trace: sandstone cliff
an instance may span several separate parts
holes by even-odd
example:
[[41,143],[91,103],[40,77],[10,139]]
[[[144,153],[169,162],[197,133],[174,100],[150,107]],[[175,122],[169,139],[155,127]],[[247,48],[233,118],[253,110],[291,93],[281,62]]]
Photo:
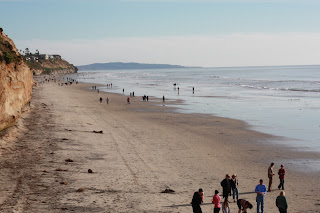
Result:
[[32,93],[33,79],[33,75],[30,69],[21,56],[15,46],[12,40],[5,35],[0,27],[0,130],[10,126],[18,119],[21,113],[24,106],[30,101]]
[[30,67],[32,72],[36,75],[45,74],[58,74],[75,73],[77,72],[77,68],[71,64],[70,64],[66,61],[62,59],[39,59],[36,61],[27,61],[27,63]]

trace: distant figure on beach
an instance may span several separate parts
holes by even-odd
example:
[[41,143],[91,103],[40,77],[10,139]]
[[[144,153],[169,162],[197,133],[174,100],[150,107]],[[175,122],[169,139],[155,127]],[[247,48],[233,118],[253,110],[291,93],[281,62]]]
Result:
[[272,162],[268,169],[268,177],[269,179],[268,192],[271,192],[272,178],[273,180],[274,172],[273,171],[274,167],[274,163]]
[[178,88],[178,95],[179,93],[179,86]]
[[238,175],[234,174],[232,176],[231,182],[231,186],[233,194],[233,199],[235,203],[236,201],[237,199],[238,201],[238,187],[237,189],[238,185],[238,181],[237,176]]
[[165,96],[163,94],[163,102],[165,102]]
[[127,104],[130,104],[130,98],[128,96],[127,100]]
[[97,89],[97,93],[99,93],[99,89]]
[[241,209],[242,211],[242,213],[246,213],[247,213],[247,209],[249,208],[252,209],[253,207],[251,203],[244,199],[240,199],[236,201],[238,202],[237,203],[238,209],[239,207],[238,213],[241,213]]
[[224,201],[228,200],[228,196],[231,195],[231,184],[230,177],[227,173],[226,176],[226,178],[221,181],[221,185],[223,189],[223,195]]
[[133,90],[132,96],[134,97],[134,92]]
[[123,94],[124,92],[124,87],[123,89]]
[[215,190],[215,194],[212,199],[212,204],[214,204],[214,211],[212,212],[216,213],[219,213],[221,207],[220,203],[221,197],[219,195],[219,191],[217,190]]
[[261,212],[259,211],[259,207],[261,206],[261,211],[263,213],[264,211],[264,203],[265,195],[267,191],[267,189],[265,185],[263,183],[263,179],[260,179],[259,184],[256,186],[255,191],[257,194],[256,200],[257,204],[257,213]]
[[107,100],[107,104],[109,104],[109,98],[107,96],[106,102]]
[[102,99],[103,100],[101,96],[100,98],[100,103],[102,103]]
[[222,213],[230,213],[229,202],[227,199],[226,201],[224,201],[222,208]]
[[149,99],[147,95],[146,98],[146,99],[148,103],[148,99]]
[[194,93],[194,86],[193,88],[193,95]]
[[283,191],[284,189],[284,182],[285,170],[283,165],[281,163],[281,167],[278,172],[279,177],[280,181],[280,183],[278,187],[279,191],[281,187]]
[[287,210],[288,206],[287,201],[285,196],[285,192],[283,191],[281,191],[279,196],[276,199],[276,205],[278,208],[280,213],[287,213]]
[[191,202],[193,210],[193,213],[202,213],[202,210],[200,206],[203,201],[202,196],[203,198],[203,191],[201,187],[197,192],[194,193],[193,197]]

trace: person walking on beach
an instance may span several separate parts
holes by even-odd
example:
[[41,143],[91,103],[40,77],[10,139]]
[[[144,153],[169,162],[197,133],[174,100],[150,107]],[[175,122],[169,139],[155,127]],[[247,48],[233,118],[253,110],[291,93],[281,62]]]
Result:
[[230,213],[229,202],[227,199],[223,204],[222,209],[222,213]]
[[124,87],[123,89],[123,94],[124,92]]
[[281,167],[278,172],[279,177],[280,181],[280,183],[278,187],[279,191],[281,187],[283,191],[284,189],[284,182],[285,170],[283,165],[281,163]]
[[127,104],[130,104],[130,98],[128,96],[127,100]]
[[274,172],[273,171],[274,167],[274,163],[272,162],[268,169],[268,177],[269,179],[268,192],[271,192],[272,178],[273,180]]
[[261,204],[261,213],[265,212],[264,211],[264,201],[265,195],[267,191],[267,189],[265,185],[263,183],[263,179],[260,179],[259,184],[256,186],[255,191],[257,194],[256,200],[257,204],[257,213],[259,213],[259,207]]
[[193,95],[194,93],[194,86],[193,88]]
[[227,173],[226,176],[226,178],[221,181],[221,185],[223,190],[223,195],[224,201],[228,200],[228,196],[231,195],[231,184],[230,177]]
[[100,103],[102,103],[102,99],[103,100],[101,96],[99,100],[100,100]]
[[279,196],[276,199],[276,205],[278,208],[280,213],[287,213],[287,210],[288,206],[287,201],[285,196],[285,192],[283,191],[281,191]]
[[165,102],[165,96],[163,94],[163,102]]
[[238,185],[238,182],[237,175],[235,174],[232,175],[231,184],[233,195],[233,199],[235,203],[236,201],[237,199],[238,201],[238,187],[237,189]]
[[201,187],[199,190],[194,193],[193,197],[191,202],[193,210],[193,213],[202,213],[202,210],[200,206],[202,202],[203,204],[203,197],[202,199],[203,193],[203,191]]
[[219,213],[221,207],[220,205],[220,201],[221,199],[219,195],[219,191],[217,190],[215,190],[215,194],[212,199],[212,204],[214,204],[214,211],[212,212],[217,213]]
[[242,213],[246,213],[247,213],[247,209],[249,208],[252,209],[253,207],[251,203],[244,199],[240,199],[236,201],[238,202],[237,203],[238,209],[239,207],[238,213],[241,213],[241,209],[242,211]]
[[107,100],[107,104],[109,104],[109,98],[107,96],[106,102]]

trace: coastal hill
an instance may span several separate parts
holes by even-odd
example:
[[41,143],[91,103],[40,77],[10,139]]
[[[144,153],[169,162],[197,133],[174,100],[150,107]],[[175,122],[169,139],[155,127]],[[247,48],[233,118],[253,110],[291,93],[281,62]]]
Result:
[[153,64],[133,63],[128,63],[116,62],[112,62],[110,63],[97,63],[86,65],[78,66],[76,67],[80,70],[117,70],[136,69],[168,69],[172,68],[176,69],[183,68],[191,68],[189,67],[182,66],[178,65],[160,64]]
[[27,63],[31,69],[33,73],[33,74],[37,75],[44,74],[61,74],[72,73],[76,73],[78,69],[74,66],[65,60],[59,55],[38,54],[40,53],[38,52],[34,53],[36,54],[31,54],[30,52],[26,51],[24,57]]
[[25,105],[30,101],[32,93],[33,80],[33,76],[32,72],[29,67],[26,63],[23,58],[19,53],[12,40],[4,33],[2,28],[0,28],[0,130],[1,130],[14,124],[21,114]]

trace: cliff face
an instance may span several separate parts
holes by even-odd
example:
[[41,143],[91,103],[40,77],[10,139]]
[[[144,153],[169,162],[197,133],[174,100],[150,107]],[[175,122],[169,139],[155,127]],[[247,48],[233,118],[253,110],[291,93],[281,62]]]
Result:
[[66,61],[62,59],[39,59],[36,63],[36,61],[31,62],[27,62],[30,67],[32,72],[37,75],[44,74],[58,74],[75,73],[77,72],[77,68],[71,64],[70,64]]
[[33,82],[33,75],[29,67],[24,61],[22,56],[18,52],[12,40],[6,36],[3,32],[0,31],[0,130],[10,126],[19,118],[23,108],[31,99]]

